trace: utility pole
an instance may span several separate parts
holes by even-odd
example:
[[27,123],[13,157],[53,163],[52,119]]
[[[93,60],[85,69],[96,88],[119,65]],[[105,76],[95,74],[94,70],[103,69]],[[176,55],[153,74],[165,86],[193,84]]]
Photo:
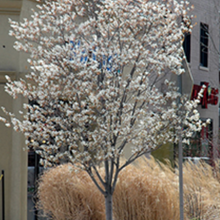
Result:
[[[181,122],[181,127],[179,131],[179,136],[178,151],[179,169],[179,200],[180,216],[180,220],[184,220],[184,216],[183,201],[183,168],[182,170],[183,158],[182,141],[182,124]],[[179,89],[179,93],[182,94],[182,75],[179,75],[177,80]],[[179,105],[181,104],[179,98]]]

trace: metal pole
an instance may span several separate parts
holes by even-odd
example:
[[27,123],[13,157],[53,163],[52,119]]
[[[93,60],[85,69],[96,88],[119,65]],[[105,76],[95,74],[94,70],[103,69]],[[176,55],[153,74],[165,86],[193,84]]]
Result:
[[184,213],[183,204],[184,206],[183,201],[183,174],[182,165],[183,161],[182,148],[182,139],[181,132],[180,130],[179,137],[178,153],[179,155],[179,200],[180,216],[180,220],[184,220]]
[[2,220],[5,220],[5,197],[4,190],[5,192],[4,185],[4,170],[2,170],[1,180],[2,182]]
[[[179,200],[180,216],[180,220],[184,220],[183,198],[183,172],[182,168],[183,158],[182,141],[182,131],[181,129],[179,132],[179,138],[178,151],[179,167]],[[179,75],[178,78],[179,93],[182,94],[182,75]],[[182,122],[181,124],[181,128],[182,130]],[[180,100],[179,103],[180,105]]]
[[37,155],[35,151],[34,154],[35,160],[34,175],[34,190],[35,188],[34,193],[34,204],[35,208],[33,209],[35,209],[34,214],[35,212],[35,220],[38,220],[38,211],[36,207],[37,199],[37,181],[39,174],[39,158],[38,153]]

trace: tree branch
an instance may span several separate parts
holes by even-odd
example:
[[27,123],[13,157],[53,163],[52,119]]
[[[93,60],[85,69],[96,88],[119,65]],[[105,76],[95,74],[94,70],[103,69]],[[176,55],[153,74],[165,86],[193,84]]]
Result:
[[92,168],[87,168],[86,166],[86,170],[88,174],[91,178],[94,183],[102,194],[105,195],[105,192],[100,186],[94,177],[92,172],[91,169]]

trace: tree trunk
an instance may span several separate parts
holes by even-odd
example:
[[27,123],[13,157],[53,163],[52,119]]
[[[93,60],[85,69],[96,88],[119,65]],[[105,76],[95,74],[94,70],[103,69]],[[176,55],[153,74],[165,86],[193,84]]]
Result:
[[105,202],[106,220],[113,220],[113,212],[112,199],[112,195],[113,194],[109,193],[105,196]]

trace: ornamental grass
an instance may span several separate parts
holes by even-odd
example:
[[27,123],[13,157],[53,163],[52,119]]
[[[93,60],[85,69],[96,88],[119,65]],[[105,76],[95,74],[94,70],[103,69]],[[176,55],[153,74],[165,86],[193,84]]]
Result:
[[[120,173],[115,191],[113,197],[113,204],[114,220],[179,220],[179,200],[178,169],[173,170],[169,164],[163,164],[158,162],[153,159],[147,160],[141,158],[138,162],[128,167]],[[43,210],[44,214],[54,220],[105,220],[105,207],[104,198],[85,171],[75,172],[72,164],[65,164],[49,170],[42,175],[39,182],[38,197],[39,199],[38,208]],[[212,167],[205,163],[201,163],[197,165],[187,162],[183,165],[184,181],[184,219],[209,220],[218,220],[220,215],[220,185],[218,172],[214,172]]]
[[73,166],[69,164],[65,164],[49,170],[44,173],[40,179],[38,193],[39,202],[37,206],[38,209],[42,209],[44,213],[49,219],[58,220],[100,220],[104,219],[105,214],[103,211],[105,206],[103,197],[90,179],[86,172],[82,171],[77,173],[72,170]]

